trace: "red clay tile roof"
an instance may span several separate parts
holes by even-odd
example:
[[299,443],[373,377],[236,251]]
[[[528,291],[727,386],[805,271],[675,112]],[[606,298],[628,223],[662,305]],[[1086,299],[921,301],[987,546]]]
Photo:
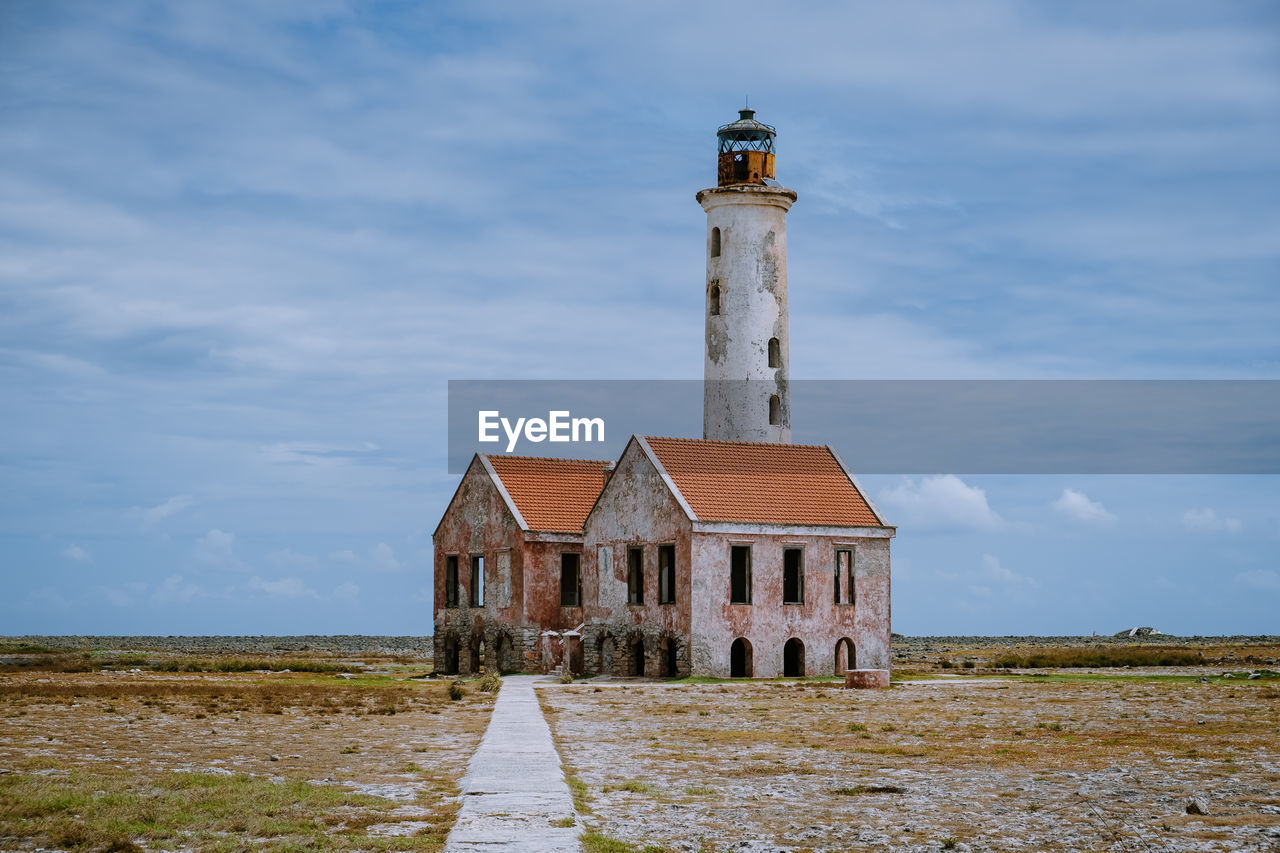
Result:
[[648,437],[647,442],[699,520],[834,526],[882,526],[871,508],[827,447]]
[[580,533],[586,517],[600,493],[604,483],[604,471],[611,463],[606,461],[576,460],[500,455],[488,455],[488,460],[531,530]]

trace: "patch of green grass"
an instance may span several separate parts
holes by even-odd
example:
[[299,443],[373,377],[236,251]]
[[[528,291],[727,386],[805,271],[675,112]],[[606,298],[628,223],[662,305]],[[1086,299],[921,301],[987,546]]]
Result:
[[570,773],[566,773],[566,781],[570,789],[576,812],[580,814],[590,814],[592,810],[588,804],[594,799],[588,786],[576,776]]
[[581,837],[581,842],[584,853],[640,853],[639,848],[633,845],[593,829],[588,829]]
[[200,848],[229,836],[271,840],[275,846],[319,850],[333,849],[336,834],[329,819],[340,808],[349,826],[378,822],[395,804],[385,799],[292,779],[279,782],[255,776],[172,772],[150,777],[143,784],[133,773],[72,771],[45,775],[14,773],[0,776],[0,837],[36,840],[48,845],[78,849],[129,849],[120,844],[131,839],[149,847],[192,846]]
[[684,790],[687,795],[694,796],[708,796],[714,794],[714,789],[704,785],[689,785],[691,786],[686,786]]
[[633,793],[646,794],[653,793],[655,789],[652,785],[638,780],[628,780],[620,785],[607,785],[603,790],[607,793],[615,791],[625,791]]
[[552,826],[563,828],[568,828],[576,825],[576,819],[573,817],[565,817],[553,820],[550,822]]

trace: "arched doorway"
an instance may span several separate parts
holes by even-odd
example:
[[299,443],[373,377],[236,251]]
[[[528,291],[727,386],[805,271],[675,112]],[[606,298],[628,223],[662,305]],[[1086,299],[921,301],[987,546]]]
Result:
[[667,637],[662,642],[661,653],[662,676],[668,678],[675,678],[679,676],[678,659],[678,647],[676,639]]
[[835,653],[834,675],[843,676],[847,670],[856,668],[856,651],[852,640],[846,636],[836,642]]
[[736,678],[750,678],[754,674],[752,650],[751,644],[744,638],[738,638],[731,644],[730,676]]
[[495,667],[499,673],[508,673],[516,670],[513,652],[513,645],[510,635],[504,632],[495,639]]
[[797,638],[790,638],[784,646],[784,677],[803,677],[805,673],[805,652],[803,642]]
[[445,637],[444,647],[443,674],[448,675],[457,675],[459,672],[459,644],[456,634],[450,634]]
[[605,635],[600,638],[597,651],[598,655],[600,674],[609,675],[615,675],[615,643],[612,637],[608,635]]
[[637,637],[631,641],[630,651],[632,675],[638,677],[643,677],[645,674],[645,654],[644,643],[642,638]]

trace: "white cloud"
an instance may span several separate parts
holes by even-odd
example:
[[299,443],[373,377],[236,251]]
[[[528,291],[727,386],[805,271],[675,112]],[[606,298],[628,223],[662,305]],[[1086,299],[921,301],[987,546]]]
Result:
[[315,556],[298,552],[285,548],[271,553],[268,558],[275,564],[280,566],[298,568],[311,568],[317,565],[318,561]]
[[76,562],[93,563],[93,557],[89,551],[75,544],[70,544],[62,551],[62,555],[68,559]]
[[234,534],[215,528],[210,530],[207,534],[196,541],[195,546],[195,556],[201,562],[214,567],[235,571],[246,571],[249,567],[242,562],[234,553]]
[[1182,524],[1190,530],[1201,532],[1216,532],[1239,533],[1243,528],[1242,522],[1238,519],[1219,516],[1214,509],[1205,507],[1188,510],[1181,515]]
[[60,589],[50,586],[35,588],[26,594],[25,599],[27,607],[34,610],[63,611],[70,609],[73,602],[65,596]]
[[342,600],[351,601],[355,600],[358,596],[360,588],[357,584],[350,582],[345,582],[335,588],[331,596],[334,600]]
[[148,529],[164,519],[175,515],[194,504],[194,500],[186,495],[178,495],[168,499],[157,506],[147,508],[143,507],[135,507],[130,511],[141,518],[141,527]]
[[206,596],[205,591],[198,586],[186,582],[181,575],[170,575],[153,592],[152,597],[155,602],[160,604],[187,603],[196,598]]
[[958,476],[948,475],[926,477],[917,482],[909,479],[882,494],[880,501],[884,504],[893,507],[907,517],[908,523],[917,528],[969,529],[990,531],[1002,528],[1007,522],[989,506],[984,489],[967,485]]
[[1273,570],[1265,569],[1259,569],[1236,574],[1233,579],[1235,583],[1256,589],[1274,592],[1280,592],[1280,574]]
[[1039,586],[1038,582],[1033,578],[1019,574],[1002,565],[1000,561],[996,556],[989,554],[983,554],[981,565],[975,576],[987,582],[1016,586],[1024,586],[1034,588]]
[[367,556],[358,554],[352,550],[346,549],[329,553],[330,559],[339,562],[346,563],[363,570],[387,572],[394,572],[402,570],[405,566],[396,556],[392,547],[385,543],[379,543],[368,551]]
[[1053,509],[1062,515],[1075,521],[1088,524],[1108,524],[1116,520],[1116,516],[1107,510],[1101,503],[1092,500],[1082,492],[1069,488],[1065,488],[1060,496],[1052,505]]
[[299,579],[294,577],[284,578],[277,580],[267,580],[254,576],[249,580],[248,587],[272,597],[289,598],[311,598],[318,599],[319,595],[315,590],[307,586]]
[[140,582],[133,582],[117,588],[111,587],[100,587],[99,590],[103,598],[116,607],[124,608],[132,606],[138,598],[146,593],[147,585]]

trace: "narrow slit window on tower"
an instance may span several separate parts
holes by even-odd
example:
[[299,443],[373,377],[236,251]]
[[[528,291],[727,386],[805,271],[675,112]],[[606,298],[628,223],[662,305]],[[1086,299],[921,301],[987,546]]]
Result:
[[777,395],[771,395],[769,402],[769,421],[770,425],[781,425],[780,400]]
[[710,289],[709,300],[709,312],[711,316],[717,316],[721,314],[721,290],[719,284],[713,284]]
[[484,555],[472,555],[470,559],[470,574],[469,607],[484,607]]
[[783,591],[783,604],[804,604],[803,566],[803,550],[799,548],[785,548],[784,552]]
[[768,343],[768,366],[771,368],[778,368],[782,366],[780,346],[780,341],[776,337],[770,339]]
[[561,587],[560,594],[562,607],[576,607],[581,606],[581,585],[580,554],[572,552],[564,552],[561,556]]
[[751,557],[751,547],[747,545],[733,545],[731,549],[731,604],[752,604]]
[[643,548],[639,547],[628,548],[628,605],[642,605],[644,601],[643,554]]
[[712,229],[711,236],[711,242],[710,253],[711,257],[719,257],[721,253],[721,230],[717,227]]
[[662,545],[658,547],[659,565],[659,604],[674,604],[676,596],[675,590],[676,582],[675,551],[674,545]]

